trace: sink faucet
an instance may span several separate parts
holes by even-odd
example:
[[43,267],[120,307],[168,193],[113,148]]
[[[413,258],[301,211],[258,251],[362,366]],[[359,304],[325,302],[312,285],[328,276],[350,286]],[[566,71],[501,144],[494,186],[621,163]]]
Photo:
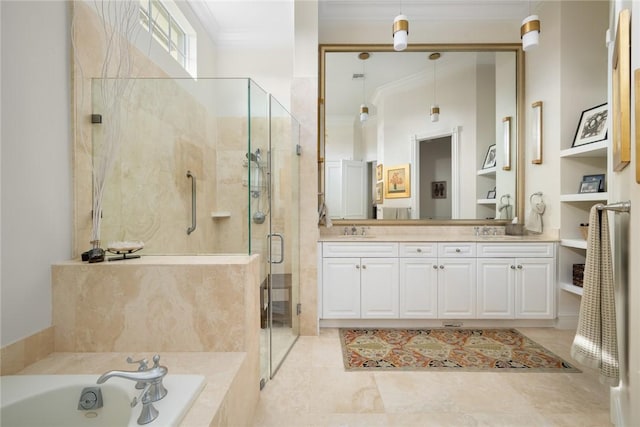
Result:
[[135,381],[139,384],[144,383],[144,388],[139,398],[134,398],[131,403],[131,407],[135,407],[140,400],[143,405],[142,411],[137,421],[141,425],[146,424],[156,419],[159,413],[152,403],[166,397],[167,391],[162,382],[168,371],[167,367],[159,365],[160,356],[156,354],[153,358],[154,364],[151,368],[146,368],[146,360],[134,362],[131,358],[126,359],[130,363],[140,363],[139,369],[135,371],[124,371],[114,370],[106,372],[97,379],[97,384],[102,384],[111,378],[116,377]]
[[357,229],[355,225],[352,225],[351,230],[351,234],[353,235],[357,235]]

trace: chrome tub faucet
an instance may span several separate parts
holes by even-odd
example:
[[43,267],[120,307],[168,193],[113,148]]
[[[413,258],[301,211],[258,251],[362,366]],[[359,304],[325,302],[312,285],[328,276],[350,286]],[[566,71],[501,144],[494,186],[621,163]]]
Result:
[[97,379],[97,384],[102,384],[111,378],[116,377],[136,381],[136,389],[143,388],[140,396],[133,399],[131,403],[131,407],[135,407],[140,400],[143,406],[142,411],[137,421],[140,426],[149,423],[157,418],[159,413],[152,403],[162,399],[168,392],[161,382],[168,372],[167,367],[159,365],[160,356],[156,354],[153,358],[154,364],[151,368],[148,368],[146,358],[135,362],[131,357],[127,358],[127,363],[139,363],[139,368],[135,371],[124,371],[114,370],[106,372]]

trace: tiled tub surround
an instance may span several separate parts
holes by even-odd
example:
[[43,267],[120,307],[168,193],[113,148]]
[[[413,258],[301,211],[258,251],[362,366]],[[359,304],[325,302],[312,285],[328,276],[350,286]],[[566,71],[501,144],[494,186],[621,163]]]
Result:
[[[210,375],[232,375],[233,386],[227,391],[228,402],[215,406],[208,398],[199,411],[226,420],[237,420],[210,425],[245,425],[252,415],[259,392],[259,312],[260,256],[145,256],[139,259],[90,264],[72,260],[52,266],[54,343],[55,353],[20,373],[100,373],[111,368],[132,369],[121,365],[128,355],[160,353],[171,372]],[[83,364],[87,366],[83,372],[76,372],[74,366]],[[189,413],[183,425],[192,425],[188,421],[193,414]],[[236,370],[228,374],[227,368]]]

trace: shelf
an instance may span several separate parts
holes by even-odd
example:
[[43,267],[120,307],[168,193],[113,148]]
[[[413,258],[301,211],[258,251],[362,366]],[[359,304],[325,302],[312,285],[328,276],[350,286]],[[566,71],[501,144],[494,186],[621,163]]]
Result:
[[578,239],[561,239],[560,244],[561,246],[573,248],[583,249],[587,250],[587,244],[586,240]]
[[581,287],[576,286],[572,284],[566,283],[560,283],[560,289],[561,289],[567,292],[582,296],[583,294],[583,288]]
[[477,202],[477,204],[486,205],[495,205],[496,203],[496,199],[478,199]]
[[560,196],[560,202],[575,202],[602,201],[606,202],[608,199],[608,192],[598,192],[596,193],[587,193],[569,194],[565,194]]
[[608,140],[603,140],[605,141],[601,141],[576,147],[565,149],[560,151],[560,157],[607,157]]
[[496,167],[490,167],[492,168],[482,169],[477,171],[477,175],[480,176],[495,176],[496,172]]
[[230,218],[231,217],[231,213],[227,211],[214,211],[212,212],[211,213],[211,217],[214,219],[226,218]]

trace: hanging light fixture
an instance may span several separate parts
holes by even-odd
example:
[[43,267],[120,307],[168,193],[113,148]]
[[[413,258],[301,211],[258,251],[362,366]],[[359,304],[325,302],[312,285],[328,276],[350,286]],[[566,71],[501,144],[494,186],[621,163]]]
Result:
[[433,61],[433,69],[434,67],[433,76],[433,103],[430,109],[430,116],[431,122],[438,122],[439,119],[440,109],[437,103],[436,90],[436,61],[441,57],[441,53],[436,52],[429,55],[429,59]]
[[363,84],[362,83],[363,91],[363,102],[360,107],[360,115],[359,113],[360,122],[363,123],[368,120],[369,112],[366,102],[365,81],[366,77],[365,70],[365,62],[370,56],[370,54],[366,52],[363,52],[358,55],[358,59],[362,60],[363,68],[362,76]]
[[527,51],[537,47],[539,43],[540,25],[540,21],[538,15],[532,15],[530,8],[530,0],[529,2],[529,15],[522,21],[521,32],[521,36],[523,48],[524,51]]
[[402,12],[402,3],[400,0],[400,14],[395,17],[392,28],[394,51],[402,51],[406,49],[408,44],[408,33],[409,25],[407,17]]

